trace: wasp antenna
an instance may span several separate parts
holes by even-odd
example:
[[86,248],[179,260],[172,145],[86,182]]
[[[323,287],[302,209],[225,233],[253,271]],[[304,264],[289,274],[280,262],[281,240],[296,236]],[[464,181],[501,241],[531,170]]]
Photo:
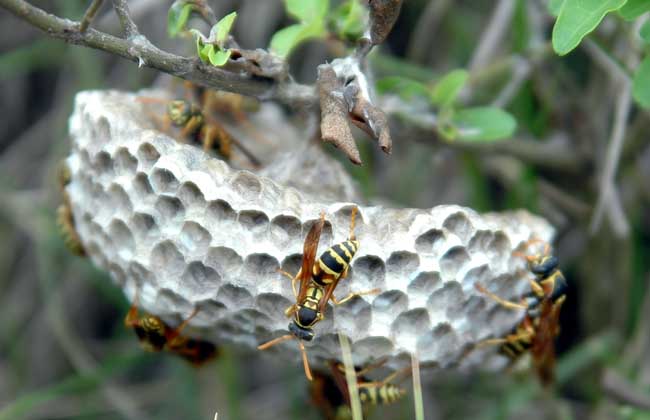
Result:
[[303,363],[305,374],[308,380],[312,382],[313,378],[309,364],[306,352],[304,345],[301,341],[298,341],[299,347],[302,355]]
[[294,336],[290,334],[288,334],[275,339],[274,339],[263,344],[258,346],[258,350],[265,350],[275,345],[288,340],[294,338]]

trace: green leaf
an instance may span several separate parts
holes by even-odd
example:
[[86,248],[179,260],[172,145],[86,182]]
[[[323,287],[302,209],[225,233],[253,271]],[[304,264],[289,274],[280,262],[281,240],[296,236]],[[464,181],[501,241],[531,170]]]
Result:
[[227,39],[233,24],[237,16],[237,12],[232,12],[221,19],[211,28],[209,39],[221,47],[222,47]]
[[637,69],[633,81],[632,90],[633,96],[637,103],[646,109],[650,108],[650,57],[646,57],[641,63]]
[[314,38],[322,38],[326,33],[324,26],[316,24],[296,24],[282,29],[275,33],[271,39],[270,48],[272,52],[283,58],[289,55],[289,54],[298,44],[307,39]]
[[184,30],[190,15],[192,13],[193,9],[192,5],[188,4],[184,1],[175,1],[170,8],[168,12],[168,20],[167,29],[169,37],[175,37]]
[[190,32],[196,39],[196,43],[197,53],[202,62],[209,62],[209,57],[208,57],[210,49],[214,49],[214,45],[205,43],[205,38],[201,32],[195,29],[191,29]]
[[365,9],[358,0],[348,0],[340,5],[331,15],[332,24],[339,38],[353,41],[356,40],[362,36],[366,26],[366,14]]
[[644,23],[639,32],[639,34],[641,38],[645,43],[650,44],[650,21],[648,21]]
[[624,19],[630,21],[634,20],[646,12],[650,11],[650,0],[627,0],[627,3],[621,7],[619,11],[619,15]]
[[490,107],[479,107],[464,109],[456,112],[452,118],[452,123],[457,129],[458,138],[462,140],[473,141],[490,141],[508,138],[512,136],[516,128],[516,120],[508,113],[498,108]]
[[606,14],[619,9],[628,0],[565,0],[561,8],[553,29],[552,38],[553,47],[556,53],[560,55],[565,55],[578,46],[582,39],[596,28]]
[[397,76],[388,76],[377,81],[376,86],[378,93],[383,94],[390,92],[396,92],[405,99],[409,99],[415,96],[429,97],[429,89],[425,84],[405,77]]
[[208,56],[209,62],[213,65],[219,67],[225,65],[228,61],[231,55],[231,50],[218,50],[214,48],[208,52]]
[[549,0],[548,4],[548,8],[549,12],[552,16],[557,17],[559,14],[562,6],[564,2],[564,0]]
[[452,105],[455,100],[468,79],[469,73],[463,69],[458,69],[452,71],[447,74],[435,85],[431,91],[430,98],[432,104],[442,107],[446,107]]
[[285,0],[287,12],[298,20],[305,23],[322,22],[326,15],[329,8],[329,0]]
[[301,34],[303,31],[303,25],[299,24],[294,25],[282,29],[275,33],[271,39],[270,46],[271,51],[283,58],[289,55],[289,52],[301,41]]

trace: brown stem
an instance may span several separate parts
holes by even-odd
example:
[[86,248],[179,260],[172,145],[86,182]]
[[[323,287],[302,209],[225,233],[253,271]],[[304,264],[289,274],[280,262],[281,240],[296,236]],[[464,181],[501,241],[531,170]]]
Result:
[[103,3],[103,0],[93,0],[93,1],[86,11],[83,17],[79,26],[79,31],[83,33],[88,27],[92,22],[98,11]]

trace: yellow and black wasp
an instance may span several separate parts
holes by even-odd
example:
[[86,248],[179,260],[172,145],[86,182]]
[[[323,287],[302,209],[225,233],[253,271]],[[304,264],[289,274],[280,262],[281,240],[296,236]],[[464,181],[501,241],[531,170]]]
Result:
[[59,186],[62,197],[62,203],[57,209],[57,226],[66,246],[70,252],[78,256],[86,256],[86,251],[75,228],[75,223],[68,192],[66,191],[66,187],[70,182],[71,175],[69,166],[63,162],[60,167],[58,173]]
[[167,114],[171,123],[175,126],[181,128],[181,138],[185,139],[189,138],[195,143],[200,144],[206,152],[212,151],[216,152],[226,159],[230,159],[232,152],[233,137],[218,123],[209,120],[200,107],[187,100],[174,100],[169,103],[167,107]]
[[[328,363],[330,370],[331,376],[318,371],[310,387],[310,393],[312,401],[321,411],[327,420],[344,420],[353,419],[350,407],[350,395],[343,364],[332,359]],[[403,388],[391,382],[401,371],[393,373],[381,381],[373,381],[363,375],[384,363],[380,362],[361,369],[355,367],[359,397],[365,417],[369,412],[371,407],[395,403],[405,396],[406,392]]]
[[192,314],[177,327],[173,328],[168,325],[158,317],[153,315],[147,314],[140,316],[138,312],[137,303],[137,295],[124,321],[125,326],[134,330],[144,350],[153,352],[167,351],[183,358],[198,367],[214,358],[218,355],[218,348],[212,343],[206,340],[197,339],[181,335],[182,331],[197,313],[199,309],[195,309]]
[[[550,254],[550,246],[545,244],[543,253],[533,255],[523,255],[519,253],[514,253],[527,258],[529,270],[534,274],[535,278],[530,280],[531,291],[523,296],[520,303],[512,302],[503,299],[486,290],[483,286],[477,283],[475,288],[495,300],[504,307],[512,309],[522,309],[526,311],[524,319],[506,337],[486,340],[478,345],[500,344],[500,352],[513,360],[517,359],[529,350],[540,381],[546,386],[554,383],[555,348],[554,342],[560,331],[559,318],[561,307],[566,299],[567,282],[558,267],[558,258]],[[525,244],[527,246],[540,240],[534,239]]]
[[[336,299],[333,293],[339,281],[347,276],[350,263],[359,247],[359,243],[354,234],[354,226],[357,209],[352,210],[349,238],[345,241],[329,248],[316,260],[316,255],[321,233],[325,220],[325,213],[321,213],[319,221],[312,226],[304,242],[303,253],[301,268],[295,276],[288,273],[282,272],[291,278],[293,291],[297,301],[285,311],[285,315],[294,317],[288,327],[290,334],[285,335],[258,346],[258,350],[265,350],[281,342],[294,338],[298,341],[303,360],[303,364],[306,376],[311,382],[312,376],[303,341],[311,341],[314,336],[313,326],[323,318],[326,305],[330,300],[336,305],[342,304],[357,296],[366,294],[377,293],[377,288],[370,291],[352,293],[340,300]],[[296,282],[300,282],[300,291],[296,289]]]

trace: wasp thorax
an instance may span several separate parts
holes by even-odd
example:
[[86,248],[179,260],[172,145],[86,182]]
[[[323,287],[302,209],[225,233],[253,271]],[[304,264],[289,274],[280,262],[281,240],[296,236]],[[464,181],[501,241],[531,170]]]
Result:
[[184,125],[193,117],[201,115],[200,111],[195,106],[191,104],[187,101],[181,100],[176,100],[169,103],[168,108],[168,114],[171,121],[175,125],[180,126]]

